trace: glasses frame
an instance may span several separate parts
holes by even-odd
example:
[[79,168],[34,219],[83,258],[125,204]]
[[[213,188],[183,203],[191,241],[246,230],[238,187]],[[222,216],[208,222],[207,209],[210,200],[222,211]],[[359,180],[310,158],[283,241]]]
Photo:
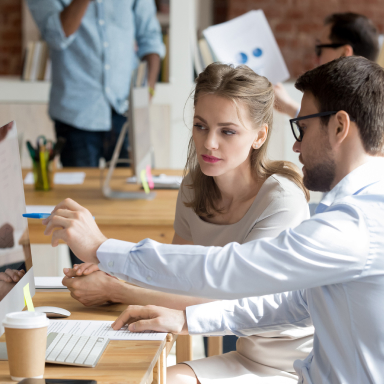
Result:
[[317,57],[320,57],[322,53],[322,48],[329,48],[336,49],[345,45],[347,44],[345,43],[332,43],[330,44],[316,44],[315,47],[315,52]]
[[[301,142],[304,135],[304,134],[301,128],[297,125],[299,129],[300,133],[299,137],[296,136],[295,130],[293,124],[299,121],[311,118],[321,117],[333,115],[338,113],[340,111],[330,111],[326,112],[322,112],[315,114],[309,115],[291,119],[289,120],[290,122],[292,132],[296,140],[296,141]],[[349,115],[352,122],[355,122],[355,119],[353,118]]]

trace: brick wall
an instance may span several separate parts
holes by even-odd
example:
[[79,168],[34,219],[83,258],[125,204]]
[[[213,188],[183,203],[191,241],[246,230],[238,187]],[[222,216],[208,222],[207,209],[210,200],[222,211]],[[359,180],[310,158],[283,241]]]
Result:
[[350,11],[363,14],[373,20],[380,33],[384,33],[384,5],[383,0],[215,0],[215,23],[231,19],[251,10],[263,9],[275,36],[286,62],[292,78],[296,78],[301,74],[314,66],[314,41],[323,24],[324,18],[331,13]]
[[21,25],[22,5],[21,0],[0,0],[0,75],[19,75],[21,70],[22,52],[22,29]]

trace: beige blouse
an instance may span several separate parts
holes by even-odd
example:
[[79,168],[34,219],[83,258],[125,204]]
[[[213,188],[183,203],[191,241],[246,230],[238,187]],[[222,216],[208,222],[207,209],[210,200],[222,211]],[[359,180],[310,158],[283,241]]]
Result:
[[[188,201],[193,197],[193,190],[187,187],[188,183],[188,178],[183,182],[178,196],[174,226],[175,231],[180,237],[197,245],[212,246],[223,246],[231,242],[245,243],[257,239],[276,236],[285,229],[299,225],[302,221],[309,218],[309,209],[303,191],[293,182],[281,175],[272,175],[263,184],[249,209],[241,220],[236,223],[228,225],[213,224],[203,220],[190,208],[185,207],[183,202]],[[279,372],[288,379],[294,373],[293,364],[294,360],[305,358],[312,348],[313,327],[301,329],[294,329],[282,332],[274,331],[253,336],[239,338],[236,352],[210,358],[192,361],[187,363],[195,372],[201,383],[219,382],[224,383],[238,383],[247,382],[246,377],[253,381],[259,374],[263,377],[278,376],[282,379]],[[218,371],[220,380],[216,379]]]

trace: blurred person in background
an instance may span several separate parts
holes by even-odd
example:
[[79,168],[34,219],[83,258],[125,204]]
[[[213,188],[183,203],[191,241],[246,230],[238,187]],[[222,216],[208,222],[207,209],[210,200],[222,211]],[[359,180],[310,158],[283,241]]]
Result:
[[[349,12],[347,13],[338,13],[332,14],[326,17],[319,37],[316,41],[315,50],[317,58],[316,65],[321,65],[344,56],[362,56],[372,61],[376,61],[379,51],[378,40],[378,32],[370,19],[363,15]],[[283,85],[279,82],[275,87],[277,109],[281,112],[288,115],[293,119],[297,116],[301,105],[291,98]]]
[[[49,107],[49,115],[53,119],[57,138],[62,137],[66,139],[66,143],[61,154],[61,162],[64,167],[98,167],[101,156],[110,161],[119,135],[126,120],[125,114],[128,108],[128,98],[132,73],[141,59],[147,61],[149,93],[152,97],[160,69],[160,58],[165,54],[160,25],[156,17],[156,8],[154,0],[96,0],[26,0],[43,38],[49,46],[52,63],[52,84]],[[128,159],[128,137],[126,136],[119,157]],[[72,263],[82,263],[70,251]]]

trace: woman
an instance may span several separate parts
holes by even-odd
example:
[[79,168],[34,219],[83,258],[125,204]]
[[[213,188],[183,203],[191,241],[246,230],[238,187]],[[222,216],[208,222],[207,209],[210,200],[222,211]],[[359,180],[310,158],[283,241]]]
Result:
[[[247,67],[233,67],[222,64],[211,64],[197,77],[194,98],[194,122],[184,180],[179,193],[176,208],[174,244],[187,244],[223,246],[230,242],[245,243],[262,237],[274,237],[287,228],[296,226],[310,216],[307,203],[308,191],[304,188],[300,176],[290,163],[268,161],[266,155],[273,120],[274,92],[272,84],[264,77],[259,76]],[[297,383],[297,378],[294,373],[293,361],[306,356],[312,348],[313,327],[305,329],[280,332],[269,332],[260,336],[240,337],[237,343],[237,351],[214,357],[189,362],[168,368],[168,383],[209,383],[213,382],[228,383],[271,383],[274,379],[279,383]],[[124,287],[129,291],[129,304],[153,304],[175,309],[184,309],[188,306],[204,303],[210,300],[162,293],[137,287]],[[76,266],[79,275],[85,271],[89,265]]]

